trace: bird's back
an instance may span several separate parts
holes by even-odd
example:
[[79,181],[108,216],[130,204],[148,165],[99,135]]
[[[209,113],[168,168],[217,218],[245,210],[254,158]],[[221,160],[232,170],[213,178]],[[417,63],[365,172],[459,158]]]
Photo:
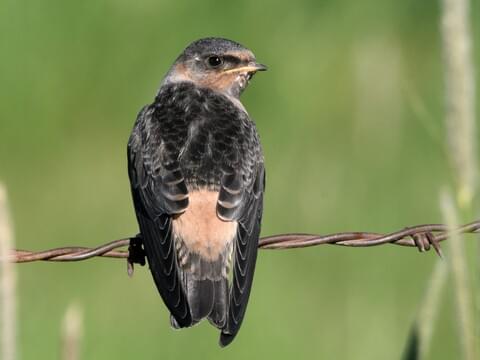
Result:
[[[242,204],[244,191],[252,188],[263,163],[261,149],[254,123],[249,118],[247,113],[226,96],[209,89],[197,87],[191,83],[186,82],[163,85],[153,104],[144,108],[137,121],[130,140],[130,146],[139,146],[149,171],[163,181],[157,186],[161,192],[164,187],[167,200],[180,201],[188,193],[188,205],[174,213],[164,212],[171,216],[170,233],[166,232],[161,236],[172,236],[175,255],[174,263],[182,289],[185,294],[193,324],[206,317],[216,326],[223,329],[227,327],[229,300],[228,279],[234,253],[234,245],[241,227],[245,227],[232,210],[240,214],[246,206]],[[176,321],[176,316],[172,316],[172,326],[183,327]],[[222,185],[229,182],[231,188],[222,192]],[[186,188],[170,189],[182,182]],[[137,212],[146,204],[136,204]],[[254,252],[251,256],[256,257],[256,243]],[[161,238],[153,241],[165,241]]]
[[223,172],[221,171],[227,166],[233,167],[242,172],[248,172],[250,167],[256,163],[263,160],[259,141],[255,126],[245,111],[237,106],[228,98],[209,89],[197,87],[190,83],[182,83],[165,85],[160,91],[153,104],[154,110],[153,117],[159,124],[158,133],[154,135],[159,137],[164,145],[163,156],[178,157],[187,186],[194,188],[207,187],[218,190]]

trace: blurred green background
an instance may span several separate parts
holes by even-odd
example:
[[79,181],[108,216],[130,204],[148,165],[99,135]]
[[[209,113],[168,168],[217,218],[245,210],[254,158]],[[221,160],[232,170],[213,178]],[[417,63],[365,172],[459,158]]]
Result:
[[[190,41],[206,36],[228,37],[249,47],[271,70],[256,76],[242,99],[256,121],[266,154],[267,190],[262,234],[290,232],[392,231],[408,225],[442,221],[439,209],[439,190],[450,181],[444,143],[442,62],[439,29],[439,5],[437,1],[331,0],[221,2],[153,1],[23,1],[3,0],[0,4],[0,179],[8,185],[18,248],[37,249],[69,245],[91,246],[137,233],[126,171],[126,143],[138,110],[152,100],[165,71]],[[146,268],[138,267],[132,280],[127,277],[125,261],[98,259],[77,263],[35,263],[19,265],[19,350],[23,359],[53,359],[59,356],[61,318],[72,300],[83,306],[85,326],[82,359],[182,359],[186,358],[233,359],[257,358],[400,359],[435,259],[433,252],[421,255],[414,249],[389,246],[359,249],[324,246],[310,249],[260,252],[252,296],[244,325],[235,343],[223,350],[217,346],[218,332],[206,323],[182,332],[170,330],[168,315]],[[455,359],[458,349],[451,296],[446,293],[433,339],[432,359]],[[480,40],[480,5],[474,0],[471,11],[475,38]]]

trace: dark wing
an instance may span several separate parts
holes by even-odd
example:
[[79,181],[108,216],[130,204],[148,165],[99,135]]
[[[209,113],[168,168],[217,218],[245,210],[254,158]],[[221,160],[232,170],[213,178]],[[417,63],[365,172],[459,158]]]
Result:
[[[265,173],[263,161],[255,162],[259,157],[259,153],[250,155],[253,162],[246,174],[236,169],[226,169],[222,178],[217,211],[219,217],[225,220],[238,220],[238,227],[234,250],[233,278],[230,290],[228,312],[226,325],[222,330],[220,341],[220,346],[225,346],[232,342],[238,332],[244,317],[250,293],[255,268],[263,207],[263,197],[265,182]],[[246,188],[245,183],[249,184]]]
[[[164,143],[160,135],[162,131],[169,131],[169,129],[160,129],[162,113],[158,114],[158,108],[150,107],[145,107],[138,116],[128,144],[128,168],[135,209],[150,269],[159,292],[168,308],[180,327],[191,326],[192,320],[187,300],[183,290],[177,268],[174,244],[172,233],[172,215],[182,213],[188,207],[188,193],[178,161],[178,148]],[[182,136],[171,136],[178,141]]]

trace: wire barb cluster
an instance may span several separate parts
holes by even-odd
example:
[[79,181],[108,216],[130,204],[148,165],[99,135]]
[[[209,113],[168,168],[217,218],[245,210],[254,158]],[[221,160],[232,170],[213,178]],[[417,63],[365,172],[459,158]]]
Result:
[[[413,226],[387,234],[368,232],[348,232],[325,235],[295,233],[274,235],[261,238],[259,242],[259,249],[285,249],[300,248],[328,244],[355,247],[367,247],[388,244],[415,247],[421,252],[426,251],[433,247],[439,256],[442,256],[439,243],[447,238],[453,233],[480,233],[480,220],[478,220],[449,231],[446,225],[440,224],[429,224]],[[144,254],[141,248],[141,235],[117,240],[92,248],[75,246],[56,248],[37,252],[22,250],[13,250],[10,256],[10,261],[17,263],[40,261],[55,261],[59,262],[72,261],[80,261],[96,257],[119,258],[128,259],[129,265],[129,273],[133,272],[133,263],[145,264]],[[118,250],[128,246],[129,250]]]

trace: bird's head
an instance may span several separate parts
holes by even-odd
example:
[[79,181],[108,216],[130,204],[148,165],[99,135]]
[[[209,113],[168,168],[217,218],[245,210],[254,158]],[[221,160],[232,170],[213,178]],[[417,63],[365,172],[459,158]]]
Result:
[[196,41],[190,44],[176,60],[166,77],[163,83],[187,81],[192,82],[201,87],[205,87],[232,97],[238,98],[242,92],[247,86],[250,80],[257,71],[265,71],[267,67],[257,62],[254,55],[250,50],[235,42],[226,39],[218,38],[204,38]]

